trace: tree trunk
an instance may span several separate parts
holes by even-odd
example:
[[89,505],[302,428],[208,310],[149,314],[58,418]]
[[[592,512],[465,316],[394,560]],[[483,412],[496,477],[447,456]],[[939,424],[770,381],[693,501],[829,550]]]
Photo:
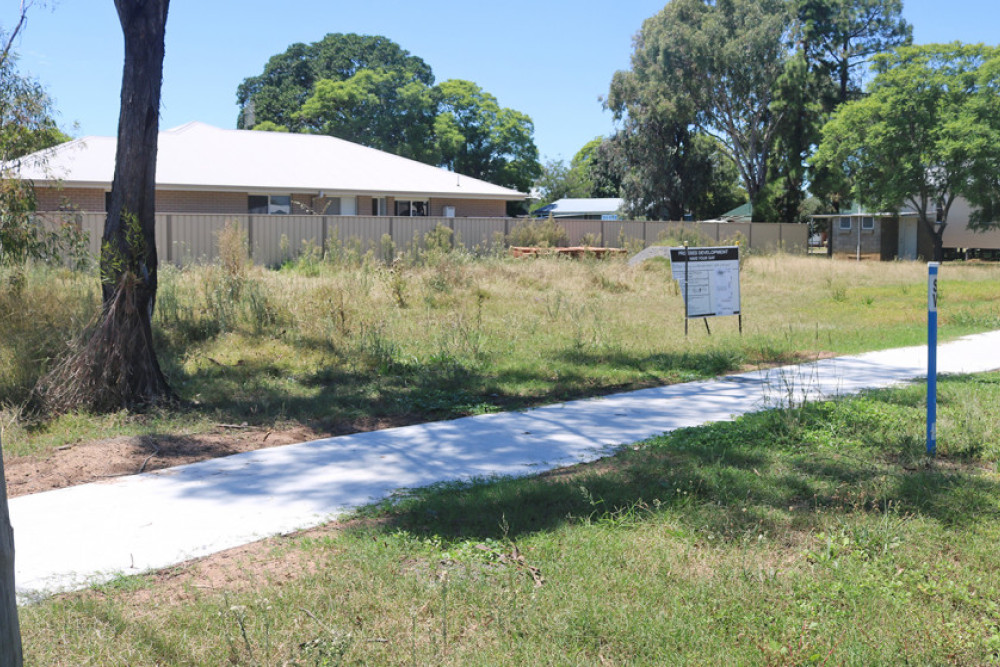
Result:
[[[102,289],[106,327],[113,340],[105,342],[117,351],[112,357],[121,360],[124,368],[112,370],[104,375],[120,384],[111,391],[112,397],[123,397],[125,408],[153,403],[173,396],[161,370],[152,344],[151,321],[156,296],[158,260],[155,242],[155,181],[159,113],[163,63],[165,29],[169,0],[114,0],[124,35],[125,53],[114,177],[103,237],[101,260]],[[113,307],[124,302],[129,307]]]
[[937,225],[938,229],[936,231],[932,231],[931,234],[933,245],[933,262],[943,262],[943,233],[945,225]]
[[0,667],[20,667],[22,663],[22,653],[15,587],[13,530],[10,524],[2,452],[2,443],[0,443]]
[[932,223],[927,216],[921,215],[919,219],[927,231],[931,239],[933,247],[933,256],[931,261],[938,262],[943,262],[943,233],[948,223],[940,221],[940,219]]

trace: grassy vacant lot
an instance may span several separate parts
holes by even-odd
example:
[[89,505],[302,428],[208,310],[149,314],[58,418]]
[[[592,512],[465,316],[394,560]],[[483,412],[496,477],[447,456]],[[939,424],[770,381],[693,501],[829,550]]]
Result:
[[120,579],[109,585],[21,609],[27,664],[36,665],[364,665],[710,665],[733,664],[802,665],[982,665],[1000,662],[1000,412],[1000,374],[945,379],[940,386],[939,459],[929,467],[923,459],[923,385],[764,413],[657,438],[602,461],[531,478],[447,485],[420,490],[396,503],[366,508],[351,522],[269,542],[154,575]]
[[[51,361],[90,320],[98,304],[96,276],[41,267],[30,270],[18,290],[0,275],[0,425],[7,456],[47,456],[55,447],[115,435],[160,436],[210,432],[220,424],[246,424],[269,430],[305,426],[317,433],[334,433],[501,410],[636,387],[695,379],[755,365],[918,343],[925,338],[926,268],[918,263],[858,263],[782,255],[748,257],[742,273],[744,336],[738,335],[736,318],[715,319],[710,337],[696,320],[685,339],[682,302],[665,261],[652,261],[634,269],[619,261],[477,259],[450,251],[444,242],[386,267],[339,245],[323,260],[314,252],[277,272],[249,266],[235,242],[217,265],[162,270],[156,317],[161,362],[185,406],[144,415],[45,415],[34,410],[30,391]],[[1000,266],[949,264],[941,270],[941,336],[946,337],[1000,327]]]

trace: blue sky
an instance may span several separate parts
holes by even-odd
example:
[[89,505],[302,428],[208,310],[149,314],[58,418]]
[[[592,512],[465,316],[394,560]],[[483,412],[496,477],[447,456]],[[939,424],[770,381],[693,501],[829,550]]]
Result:
[[[664,0],[509,0],[499,3],[446,0],[368,0],[364,2],[332,2],[328,0],[228,0],[172,0],[168,21],[161,128],[170,128],[195,119],[226,128],[236,127],[235,89],[244,78],[260,73],[267,59],[295,42],[314,42],[330,31],[385,35],[430,64],[438,81],[451,78],[470,79],[496,96],[501,104],[527,113],[535,122],[535,139],[543,158],[570,158],[587,140],[613,131],[612,117],[599,104],[615,70],[628,68],[632,38],[644,20],[664,7]],[[58,0],[33,9],[17,47],[22,70],[38,78],[54,98],[60,125],[73,136],[116,134],[123,49],[121,33],[112,0]],[[916,43],[955,41],[996,43],[1000,4],[995,0],[904,0],[904,15],[913,26]],[[16,16],[18,0],[2,0],[0,25],[11,27]]]

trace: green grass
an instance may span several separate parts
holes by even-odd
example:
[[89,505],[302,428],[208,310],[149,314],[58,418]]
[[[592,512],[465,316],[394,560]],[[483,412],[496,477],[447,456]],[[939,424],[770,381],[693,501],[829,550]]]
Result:
[[[143,415],[71,415],[55,418],[39,413],[30,398],[34,383],[89,321],[99,302],[95,276],[34,266],[20,291],[0,286],[0,426],[7,455],[45,455],[57,446],[103,436],[207,431],[216,423],[247,423],[271,429],[301,423],[328,433],[505,410],[634,388],[704,378],[749,366],[811,359],[822,353],[846,353],[916,344],[925,340],[926,268],[918,263],[859,263],[783,255],[748,257],[741,276],[745,333],[739,335],[736,318],[713,319],[711,336],[694,320],[685,338],[681,299],[666,262],[650,262],[632,269],[622,261],[510,260],[439,252],[415,255],[390,267],[342,252],[325,261],[315,252],[277,272],[249,267],[233,252],[221,264],[162,269],[155,326],[161,365],[187,406]],[[1000,266],[948,264],[941,270],[941,339],[1000,327]]]
[[1000,663],[1000,422],[1000,373],[941,380],[938,457],[932,464],[923,457],[923,385],[744,416],[729,422],[675,431],[592,464],[533,477],[441,484],[363,509],[341,528],[283,538],[230,561],[224,577],[173,570],[165,577],[117,580],[111,585],[22,608],[22,624],[28,664],[493,665],[691,664],[982,665]]

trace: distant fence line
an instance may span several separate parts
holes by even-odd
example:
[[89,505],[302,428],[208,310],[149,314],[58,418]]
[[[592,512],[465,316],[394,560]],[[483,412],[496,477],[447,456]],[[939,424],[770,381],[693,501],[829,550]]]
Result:
[[[370,216],[261,215],[161,213],[156,215],[156,244],[160,261],[181,265],[214,260],[218,254],[218,233],[232,220],[246,232],[251,257],[255,263],[267,266],[279,265],[298,254],[310,244],[324,249],[334,240],[379,253],[386,236],[400,252],[410,248],[440,224],[452,230],[454,243],[474,252],[494,251],[524,218],[458,218]],[[742,237],[751,251],[766,252],[782,249],[792,253],[806,253],[808,234],[807,225],[782,223],[717,223],[589,220],[557,219],[558,224],[567,230],[570,245],[581,245],[586,241],[593,245],[644,247],[681,232],[697,233],[709,241],[718,243]],[[46,214],[48,222],[65,221],[76,225],[89,236],[89,249],[95,256],[99,253],[105,218],[105,213]]]

